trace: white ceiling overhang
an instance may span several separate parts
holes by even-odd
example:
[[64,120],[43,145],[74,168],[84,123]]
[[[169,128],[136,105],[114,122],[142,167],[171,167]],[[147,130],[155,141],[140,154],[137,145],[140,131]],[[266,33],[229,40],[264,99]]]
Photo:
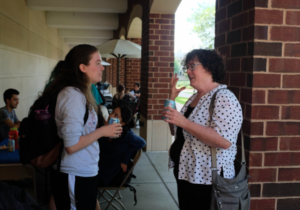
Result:
[[81,12],[85,12],[108,13],[125,13],[127,10],[127,0],[27,0],[27,7],[34,10],[53,11],[60,11]]
[[[104,42],[113,38],[113,32],[119,28],[119,13],[126,13],[128,8],[128,0],[26,0],[26,4],[29,9],[45,11],[46,13],[46,22],[49,27],[56,28],[58,29],[58,35],[65,39],[65,43],[69,44],[71,47],[78,44],[91,44],[96,46]],[[130,15],[128,26],[125,26],[125,33],[120,33],[120,37],[125,36],[127,31],[127,37],[132,38],[141,38],[142,22],[141,23],[142,13],[141,5],[135,5],[134,11]],[[181,0],[150,0],[151,10],[150,8],[150,13],[154,13],[175,14]]]

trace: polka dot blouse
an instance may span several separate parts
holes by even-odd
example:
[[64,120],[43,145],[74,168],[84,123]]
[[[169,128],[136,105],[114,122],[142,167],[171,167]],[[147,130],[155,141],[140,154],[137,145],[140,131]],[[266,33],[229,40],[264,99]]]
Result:
[[[219,85],[219,86],[201,97],[197,105],[188,118],[191,121],[203,126],[210,126],[224,138],[232,143],[231,147],[226,150],[224,149],[217,148],[217,165],[219,175],[222,167],[224,177],[230,179],[235,177],[234,162],[237,150],[236,143],[238,134],[242,124],[243,119],[242,114],[242,110],[238,100],[232,92],[226,89],[227,85]],[[178,179],[185,180],[195,184],[212,184],[211,169],[211,155],[210,146],[205,144],[183,129],[183,133],[185,140],[180,156],[179,166]],[[220,89],[224,89],[219,91],[216,96],[214,112],[213,113],[213,121],[210,120],[209,109],[211,98],[216,90]],[[186,103],[182,109],[181,114],[185,113],[188,107],[197,95],[196,92]],[[174,125],[175,133],[176,134],[177,127]],[[170,164],[172,166],[172,160]]]

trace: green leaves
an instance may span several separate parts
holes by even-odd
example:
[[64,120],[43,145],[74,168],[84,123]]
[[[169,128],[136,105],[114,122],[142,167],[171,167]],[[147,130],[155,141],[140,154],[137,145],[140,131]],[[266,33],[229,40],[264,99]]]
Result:
[[194,23],[194,26],[192,30],[193,33],[196,33],[201,40],[201,44],[200,48],[207,48],[212,49],[214,48],[215,28],[215,4],[198,4],[198,7],[196,8],[188,19],[189,22]]

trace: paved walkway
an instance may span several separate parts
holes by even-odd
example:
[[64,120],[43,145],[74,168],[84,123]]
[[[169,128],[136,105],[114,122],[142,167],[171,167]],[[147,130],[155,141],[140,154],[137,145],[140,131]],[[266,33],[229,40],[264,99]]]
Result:
[[[173,170],[168,170],[168,152],[143,152],[139,161],[134,169],[133,174],[136,175],[136,179],[131,179],[131,184],[137,191],[137,204],[138,205],[134,206],[134,194],[128,189],[121,191],[122,199],[120,199],[126,208],[128,210],[179,210],[178,205],[177,188],[176,181],[173,175]],[[132,129],[138,136],[139,134],[139,129]],[[101,209],[104,210],[107,204],[101,204]],[[115,209],[116,208],[110,207],[109,210]]]
[[[122,199],[120,199],[126,208],[128,210],[174,210],[178,209],[177,187],[175,178],[174,178],[172,170],[168,171],[168,152],[143,152],[142,155],[133,172],[137,179],[132,179],[131,184],[137,191],[137,204],[138,205],[134,206],[134,194],[128,189],[121,191]],[[107,204],[101,204],[101,209],[105,209]],[[116,208],[110,207],[109,210],[112,210]]]

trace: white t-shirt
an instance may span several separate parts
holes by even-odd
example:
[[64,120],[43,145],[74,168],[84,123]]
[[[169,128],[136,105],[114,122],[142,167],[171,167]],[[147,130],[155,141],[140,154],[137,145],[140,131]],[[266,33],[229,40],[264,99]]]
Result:
[[[80,90],[73,87],[65,87],[58,95],[55,112],[55,118],[59,137],[63,139],[64,147],[69,147],[77,144],[81,136],[86,135],[94,131],[95,131],[98,120],[97,115],[94,109],[89,110],[89,114],[88,119],[84,126],[84,117],[86,110],[86,99],[84,95]],[[60,171],[64,173],[75,175],[75,176],[88,177],[96,176],[98,172],[98,168],[99,154],[100,150],[98,141],[96,141],[88,146],[72,154],[68,154],[65,150],[63,150],[61,162],[61,166]]]
[[[203,126],[210,126],[224,138],[233,144],[226,150],[217,148],[217,167],[219,175],[222,167],[224,177],[230,179],[235,177],[234,162],[237,150],[236,143],[238,134],[242,124],[243,119],[242,110],[238,100],[232,92],[226,89],[227,85],[219,85],[219,86],[201,97],[197,105],[187,119]],[[179,166],[178,179],[185,180],[195,184],[212,184],[211,171],[211,153],[210,146],[205,144],[183,129],[183,133],[185,140],[180,156]],[[220,89],[224,89],[218,92],[216,96],[214,112],[213,113],[213,120],[210,125],[209,109],[211,98],[216,90]],[[195,93],[186,103],[182,109],[181,114],[185,113],[188,107],[196,97],[198,93]],[[175,135],[178,128],[174,125]]]

